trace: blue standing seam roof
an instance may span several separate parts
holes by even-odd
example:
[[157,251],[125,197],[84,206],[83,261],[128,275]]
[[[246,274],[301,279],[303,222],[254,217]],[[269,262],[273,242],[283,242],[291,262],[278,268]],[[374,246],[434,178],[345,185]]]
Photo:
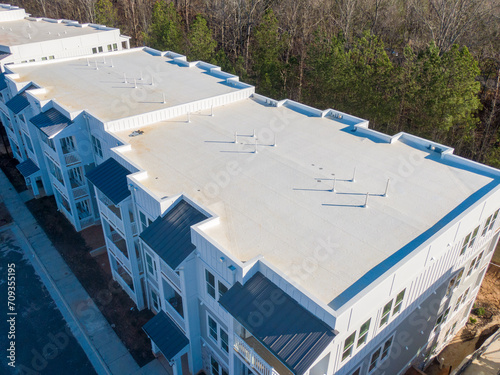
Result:
[[28,106],[29,106],[29,102],[27,98],[27,94],[26,91],[37,87],[32,84],[31,84],[27,87],[20,93],[15,96],[7,102],[6,101],[6,105],[13,113],[18,114]]
[[128,189],[127,176],[132,173],[113,158],[110,158],[93,169],[86,174],[87,179],[105,195],[116,205],[117,205],[125,199],[131,194],[130,190]]
[[208,218],[205,214],[192,206],[183,199],[171,209],[164,216],[157,219],[147,228],[140,234],[140,238],[154,251],[174,270],[190,255],[195,248],[191,241],[191,232],[190,227]]
[[52,138],[60,132],[67,127],[72,124],[72,121],[56,109],[52,108],[44,112],[39,114],[31,118],[30,122],[43,132],[47,137]]
[[27,161],[22,162],[16,166],[18,170],[24,177],[28,177],[37,172],[40,171],[39,167],[30,159],[25,160]]
[[189,344],[189,340],[171,319],[162,311],[161,311],[144,325],[143,329],[149,337],[155,344],[169,362]]
[[0,75],[0,91],[1,91],[7,88],[7,84],[5,79],[5,75],[6,74],[2,73]]
[[266,347],[295,374],[300,375],[304,374],[332,341],[335,336],[334,330],[302,306],[258,271],[244,286],[239,282],[234,285],[219,299],[219,303],[234,317],[257,339]]

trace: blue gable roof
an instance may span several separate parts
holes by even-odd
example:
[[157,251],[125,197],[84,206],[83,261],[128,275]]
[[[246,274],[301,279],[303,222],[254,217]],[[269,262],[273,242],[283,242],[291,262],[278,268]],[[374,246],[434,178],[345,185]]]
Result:
[[86,174],[86,176],[92,184],[93,184],[116,205],[125,199],[131,194],[127,184],[127,175],[132,173],[113,158],[110,158]]
[[56,109],[52,108],[44,112],[39,114],[30,119],[30,122],[38,128],[50,138],[54,137],[56,135],[61,131],[67,127],[72,124],[72,121]]
[[191,241],[190,227],[208,218],[207,216],[192,206],[187,201],[182,200],[162,217],[160,217],[156,220],[140,234],[140,238],[154,251],[174,270],[187,258],[195,248]]
[[[283,363],[295,374],[301,375],[305,373],[332,341],[335,336],[332,328],[308,311],[276,285],[258,271],[244,286],[237,283],[219,299],[219,303],[234,317],[257,339],[273,353]],[[259,307],[265,308],[265,316],[260,312]],[[268,306],[272,303],[272,308]]]

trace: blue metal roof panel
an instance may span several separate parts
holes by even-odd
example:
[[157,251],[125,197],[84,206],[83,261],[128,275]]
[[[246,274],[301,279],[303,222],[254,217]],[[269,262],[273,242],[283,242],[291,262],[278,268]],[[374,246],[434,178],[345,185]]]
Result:
[[67,127],[72,124],[72,121],[56,109],[52,108],[44,112],[39,114],[30,119],[30,122],[38,128],[50,138],[51,138]]
[[7,84],[5,79],[5,75],[6,74],[2,73],[0,75],[0,91],[1,91],[7,88]]
[[15,167],[19,170],[19,171],[24,177],[28,177],[37,172],[40,170],[38,166],[30,159],[25,160],[27,161],[22,162]]
[[132,173],[113,158],[110,158],[87,173],[86,176],[92,183],[116,205],[125,199],[131,194],[127,184],[127,175]]
[[171,319],[162,311],[161,311],[143,326],[143,329],[160,350],[167,360],[170,361],[188,345],[189,345],[189,340]]
[[7,102],[6,101],[6,105],[13,113],[18,114],[28,106],[29,106],[29,102],[27,98],[27,94],[26,91],[37,87],[31,84],[27,87],[20,93],[15,96]]
[[[332,341],[335,336],[333,329],[299,304],[291,297],[258,271],[244,286],[237,282],[218,302],[243,325],[248,331],[264,345],[294,373],[300,375],[304,374]],[[265,317],[258,307],[262,307],[266,312]]]
[[191,254],[195,247],[191,241],[191,234],[190,227],[206,219],[206,215],[199,211],[184,200],[182,200],[163,216],[156,220],[140,234],[141,239],[153,250],[174,270],[181,264],[184,259]]

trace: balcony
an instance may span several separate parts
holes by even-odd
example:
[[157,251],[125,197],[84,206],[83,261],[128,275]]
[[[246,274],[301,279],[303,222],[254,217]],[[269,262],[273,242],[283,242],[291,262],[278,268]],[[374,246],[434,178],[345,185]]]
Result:
[[[291,374],[291,372],[283,365],[264,347],[253,337],[249,337],[243,340],[239,335],[235,334],[234,337],[234,350],[244,362],[248,366],[259,375],[282,375]],[[275,363],[277,370],[262,358],[265,357],[271,362]]]
[[66,167],[67,166],[69,166],[80,163],[81,159],[77,152],[76,151],[74,152],[68,153],[64,153],[64,158]]
[[166,278],[180,290],[182,289],[181,286],[181,281],[179,275],[168,266],[165,263],[161,262],[160,266],[161,272],[165,278]]
[[128,263],[128,252],[126,242],[118,233],[114,232],[109,236],[108,237],[113,246],[125,256]]
[[105,219],[124,236],[125,230],[121,215],[120,208],[114,205],[108,198],[100,194],[98,203],[102,217]]

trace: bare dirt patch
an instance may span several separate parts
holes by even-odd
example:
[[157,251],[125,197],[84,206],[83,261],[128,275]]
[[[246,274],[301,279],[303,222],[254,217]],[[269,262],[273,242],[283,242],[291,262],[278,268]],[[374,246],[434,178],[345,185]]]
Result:
[[[441,370],[439,365],[436,360],[426,369],[425,373],[429,375],[437,375],[442,373],[443,369],[449,369],[449,365],[455,370],[465,358],[479,348],[500,326],[500,267],[491,264],[488,269],[482,284],[471,313],[470,318],[474,319],[475,323],[470,322],[458,332],[449,345],[442,350],[438,357],[443,359],[444,366]],[[498,247],[495,254],[499,254],[500,251]]]

